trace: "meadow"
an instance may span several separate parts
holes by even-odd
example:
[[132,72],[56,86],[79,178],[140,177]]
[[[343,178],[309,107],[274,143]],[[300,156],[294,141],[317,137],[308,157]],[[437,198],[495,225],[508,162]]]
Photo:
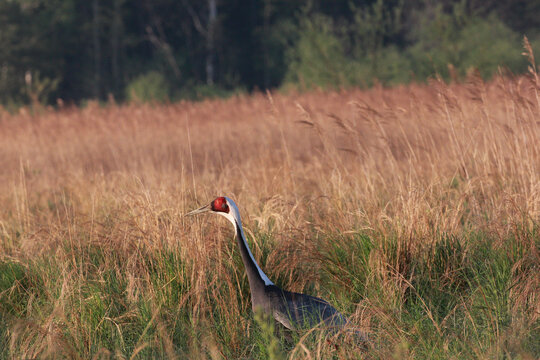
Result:
[[[526,76],[499,76],[487,82],[472,74],[464,82],[448,84],[436,79],[424,84],[365,90],[317,91],[306,93],[262,93],[219,100],[165,104],[90,104],[83,108],[61,106],[57,109],[25,108],[14,114],[0,112],[0,359],[137,359],[141,358],[194,359],[539,359],[540,355],[540,81],[534,66]],[[187,212],[223,195],[233,198],[239,206],[251,250],[264,271],[278,286],[324,298],[349,317],[353,326],[369,334],[371,342],[367,347],[327,333],[318,328],[306,333],[288,333],[252,313],[248,283],[230,224],[218,216],[182,217]]]

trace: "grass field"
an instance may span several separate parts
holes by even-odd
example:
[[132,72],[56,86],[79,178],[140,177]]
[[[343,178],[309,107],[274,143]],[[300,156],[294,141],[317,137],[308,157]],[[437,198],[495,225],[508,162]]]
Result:
[[[534,68],[528,75],[516,78],[499,77],[487,82],[473,76],[461,84],[447,84],[435,80],[426,85],[300,94],[259,94],[198,103],[114,105],[77,108],[21,110],[17,115],[0,114],[0,359],[132,359],[141,358],[194,359],[362,359],[536,359],[540,357],[540,83]],[[338,338],[328,342],[320,328],[308,333],[287,333],[251,313],[249,287],[230,224],[218,216],[185,218],[181,215],[221,195],[232,197],[238,203],[254,256],[271,279],[286,289],[325,298],[372,338],[368,348]]]

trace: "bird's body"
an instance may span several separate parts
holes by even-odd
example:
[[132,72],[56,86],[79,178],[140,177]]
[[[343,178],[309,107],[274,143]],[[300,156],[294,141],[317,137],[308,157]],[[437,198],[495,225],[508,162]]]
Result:
[[235,204],[231,199],[224,197],[218,197],[211,204],[190,212],[188,215],[212,211],[226,217],[235,227],[236,236],[243,262],[245,266],[251,293],[253,310],[262,312],[273,317],[287,328],[292,330],[307,329],[312,328],[320,324],[332,329],[344,326],[347,322],[346,318],[327,302],[319,298],[304,294],[291,292],[282,289],[277,286],[269,279],[256,262],[250,250],[243,232],[239,211]]
[[329,328],[336,329],[346,324],[347,320],[333,307],[327,302],[319,298],[304,294],[291,292],[282,289],[274,285],[265,286],[265,296],[269,301],[270,305],[267,311],[271,313],[275,319],[289,329],[309,329],[321,324]]

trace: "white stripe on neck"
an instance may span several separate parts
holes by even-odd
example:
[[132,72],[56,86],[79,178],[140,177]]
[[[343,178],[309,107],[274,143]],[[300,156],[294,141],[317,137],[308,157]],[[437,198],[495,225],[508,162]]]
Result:
[[[249,255],[251,259],[255,265],[258,271],[260,276],[263,280],[265,283],[265,285],[274,285],[274,284],[267,276],[259,266],[257,262],[256,262],[244,235],[243,233],[243,229],[241,223],[238,223],[238,227],[240,230],[241,234],[236,234],[236,236],[240,236],[245,245]],[[236,232],[236,225],[235,227],[235,234]]]
[[[252,261],[255,265],[258,271],[259,275],[266,285],[275,285],[267,276],[259,266],[257,262],[256,262],[244,235],[241,221],[239,211],[236,205],[232,200],[227,197],[225,197],[229,206],[230,211],[229,213],[219,212],[218,214],[222,215],[228,219],[235,227],[235,232],[236,236],[240,236],[240,238],[244,243],[250,257]],[[240,234],[237,233],[237,226],[240,230]]]

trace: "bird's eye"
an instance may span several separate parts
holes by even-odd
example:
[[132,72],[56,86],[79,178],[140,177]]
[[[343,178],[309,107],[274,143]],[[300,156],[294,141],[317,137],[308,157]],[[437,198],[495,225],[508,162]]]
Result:
[[226,203],[224,203],[226,202],[222,203],[221,208],[224,210],[228,209],[226,208],[228,207]]

